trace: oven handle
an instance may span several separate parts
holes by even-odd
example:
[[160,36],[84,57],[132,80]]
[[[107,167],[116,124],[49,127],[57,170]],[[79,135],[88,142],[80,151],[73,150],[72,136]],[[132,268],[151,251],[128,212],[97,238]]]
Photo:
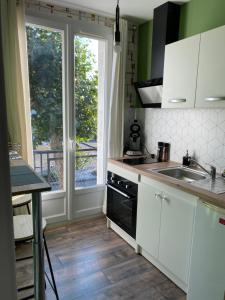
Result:
[[121,191],[118,189],[117,189],[111,185],[109,184],[107,184],[107,186],[121,195],[127,198],[128,199],[132,198],[131,197],[125,193]]

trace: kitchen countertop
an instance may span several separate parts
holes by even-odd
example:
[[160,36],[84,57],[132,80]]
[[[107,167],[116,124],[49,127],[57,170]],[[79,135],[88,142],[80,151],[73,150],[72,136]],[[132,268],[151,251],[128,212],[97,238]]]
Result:
[[204,201],[215,206],[225,209],[225,193],[221,194],[217,194],[192,185],[186,182],[153,171],[155,169],[166,168],[170,167],[181,166],[181,164],[172,161],[155,163],[151,164],[133,165],[132,166],[119,161],[123,158],[116,158],[114,159],[109,159],[108,162],[133,172],[160,182],[164,183],[181,190],[192,194],[200,198]]
[[17,159],[15,160],[10,160],[11,185],[12,195],[15,196],[15,195],[28,194],[35,192],[42,192],[49,191],[51,190],[51,186],[30,167],[26,162],[21,159]]

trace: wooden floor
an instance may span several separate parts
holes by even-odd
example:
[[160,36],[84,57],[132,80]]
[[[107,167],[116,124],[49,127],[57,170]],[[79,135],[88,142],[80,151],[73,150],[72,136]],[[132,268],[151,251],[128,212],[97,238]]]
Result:
[[[60,300],[100,300],[113,299],[166,300],[185,300],[186,298],[184,293],[164,275],[144,258],[142,256],[135,254],[134,250],[115,233],[111,229],[107,229],[105,218],[100,217],[94,219],[82,221],[72,224],[51,229],[46,232],[46,236],[58,289]],[[32,283],[32,261],[17,262],[17,282],[19,286]],[[31,245],[27,244],[22,246],[17,246],[16,250],[18,258],[25,255],[30,251]],[[47,285],[46,293],[47,295],[47,300],[55,299],[50,287]]]

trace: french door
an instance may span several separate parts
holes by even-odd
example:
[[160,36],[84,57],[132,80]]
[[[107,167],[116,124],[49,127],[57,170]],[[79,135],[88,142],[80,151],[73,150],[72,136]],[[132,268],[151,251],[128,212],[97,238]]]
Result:
[[112,31],[101,26],[76,21],[61,23],[54,20],[49,20],[32,16],[27,19],[27,36],[31,108],[32,135],[34,160],[34,169],[47,180],[52,187],[52,192],[43,195],[43,214],[51,221],[59,221],[97,212],[96,208],[100,210],[104,196],[104,187],[106,166],[108,105],[109,93],[109,82],[111,70],[111,54],[109,50],[112,49]]
[[74,96],[75,120],[74,124],[75,134],[75,175],[74,188],[77,189],[104,184],[104,168],[105,148],[106,142],[104,133],[105,123],[104,115],[105,113],[105,87],[104,83],[105,69],[105,52],[106,48],[105,41],[82,35],[74,35]]

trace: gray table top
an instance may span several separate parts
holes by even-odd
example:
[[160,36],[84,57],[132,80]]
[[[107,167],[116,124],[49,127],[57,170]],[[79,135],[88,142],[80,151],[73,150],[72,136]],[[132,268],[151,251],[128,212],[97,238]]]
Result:
[[51,190],[51,186],[29,166],[26,162],[21,159],[17,159],[19,160],[11,160],[10,163],[11,183],[12,195],[29,194],[35,192],[40,192],[49,191]]

